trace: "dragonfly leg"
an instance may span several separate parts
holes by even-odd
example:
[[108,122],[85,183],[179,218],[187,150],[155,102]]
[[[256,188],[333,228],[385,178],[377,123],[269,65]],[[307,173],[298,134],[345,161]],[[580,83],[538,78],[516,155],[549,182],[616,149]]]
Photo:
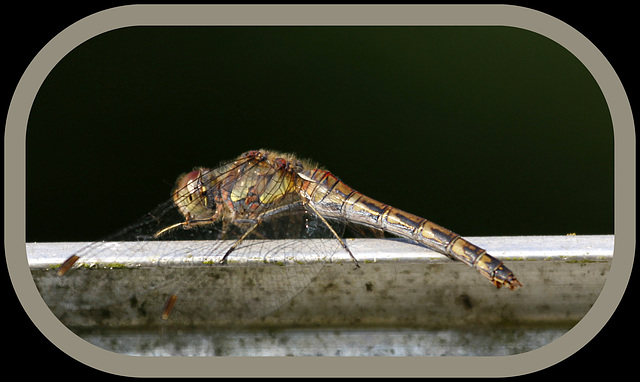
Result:
[[218,262],[223,265],[226,261],[226,260],[230,253],[234,251],[241,242],[253,231],[258,227],[261,222],[260,218],[259,220],[257,220],[255,224],[244,233],[232,246],[224,255],[222,259]]
[[219,262],[220,264],[224,264],[229,255],[234,251],[241,242],[259,226],[264,218],[267,217],[278,214],[291,209],[297,204],[293,203],[293,204],[284,206],[270,210],[264,213],[260,218],[254,219],[238,219],[231,223],[237,225],[240,223],[245,223],[243,224],[254,223],[227,251]]
[[160,230],[153,235],[154,238],[157,238],[169,231],[174,229],[178,227],[182,227],[187,230],[193,226],[213,224],[217,219],[217,214],[212,217],[207,219],[187,219],[186,221],[177,223],[164,228]]
[[350,256],[354,262],[356,266],[356,268],[360,268],[360,266],[357,260],[350,250],[339,235],[337,234],[333,228],[321,214],[309,203],[305,203],[305,205],[310,207],[314,212],[329,229],[331,232],[340,243]]

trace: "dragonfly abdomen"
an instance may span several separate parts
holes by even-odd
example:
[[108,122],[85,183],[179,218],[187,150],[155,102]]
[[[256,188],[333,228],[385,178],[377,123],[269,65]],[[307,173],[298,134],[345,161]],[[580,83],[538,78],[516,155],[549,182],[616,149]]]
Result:
[[510,270],[505,267],[502,262],[489,255],[485,250],[471,243],[452,231],[428,220],[377,201],[351,188],[328,171],[315,169],[300,174],[305,181],[302,188],[307,198],[317,211],[329,218],[343,218],[350,222],[369,226],[403,237],[413,240],[452,258],[475,268],[495,285],[499,287],[505,285],[512,289],[522,286]]

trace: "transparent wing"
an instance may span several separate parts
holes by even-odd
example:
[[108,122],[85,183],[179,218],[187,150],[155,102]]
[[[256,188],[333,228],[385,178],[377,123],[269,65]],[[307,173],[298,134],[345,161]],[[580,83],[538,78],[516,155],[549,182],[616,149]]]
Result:
[[[274,203],[259,216],[263,221],[239,244],[238,238],[243,237],[250,225],[245,222],[219,223],[194,226],[189,229],[175,228],[158,237],[154,236],[160,229],[186,221],[172,199],[162,204],[135,223],[100,242],[91,243],[73,254],[77,259],[73,269],[60,278],[50,271],[39,284],[49,289],[47,295],[55,296],[47,303],[61,320],[71,326],[112,326],[159,325],[166,300],[174,294],[177,298],[170,320],[173,325],[198,325],[214,322],[218,325],[242,325],[245,319],[266,316],[291,300],[309,284],[336,252],[343,250],[322,219],[306,208],[302,201],[284,197],[280,202]],[[227,173],[246,171],[254,165],[249,161],[236,161],[218,176],[224,187]],[[331,221],[335,232],[342,232],[345,224],[339,221]],[[223,265],[220,261],[233,245],[238,245]],[[109,268],[108,272],[97,269]]]

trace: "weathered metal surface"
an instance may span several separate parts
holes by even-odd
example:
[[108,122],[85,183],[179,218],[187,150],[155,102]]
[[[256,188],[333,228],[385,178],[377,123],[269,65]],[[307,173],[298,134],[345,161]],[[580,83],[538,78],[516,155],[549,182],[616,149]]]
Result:
[[[347,240],[362,267],[356,269],[346,254],[333,258],[303,291],[266,316],[234,320],[233,309],[241,309],[233,294],[251,293],[256,289],[255,280],[279,280],[268,276],[271,272],[286,277],[286,268],[275,264],[258,264],[254,267],[239,266],[234,260],[223,266],[204,266],[187,254],[174,258],[154,258],[152,246],[145,246],[150,252],[128,254],[126,258],[111,258],[107,252],[100,261],[108,267],[79,268],[61,278],[55,275],[55,267],[82,244],[29,243],[27,249],[34,279],[46,302],[65,325],[73,327],[153,327],[162,325],[160,315],[165,296],[163,286],[174,282],[191,284],[179,301],[169,325],[182,326],[228,327],[241,326],[278,328],[299,327],[371,327],[448,328],[478,325],[528,325],[576,323],[588,312],[602,289],[613,257],[613,236],[557,236],[549,237],[477,237],[472,240],[487,249],[517,272],[525,287],[513,292],[495,289],[461,264],[422,247],[395,240],[367,239]],[[220,285],[221,279],[228,288],[222,294],[211,285]],[[122,247],[132,243],[112,243],[117,253],[123,253]],[[220,319],[220,311],[227,311],[226,319]],[[179,241],[168,245],[185,245]]]

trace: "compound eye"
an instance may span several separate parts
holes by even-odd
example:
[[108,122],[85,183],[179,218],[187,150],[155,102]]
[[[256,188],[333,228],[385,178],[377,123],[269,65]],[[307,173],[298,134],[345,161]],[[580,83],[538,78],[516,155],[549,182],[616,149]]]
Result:
[[177,187],[174,196],[174,201],[180,207],[186,207],[196,200],[203,192],[204,186],[202,186],[201,177],[201,170],[195,170],[180,177],[177,182]]
[[178,181],[178,185],[177,190],[186,190],[190,194],[197,192],[199,192],[198,187],[200,172],[199,170],[195,170],[185,175]]

